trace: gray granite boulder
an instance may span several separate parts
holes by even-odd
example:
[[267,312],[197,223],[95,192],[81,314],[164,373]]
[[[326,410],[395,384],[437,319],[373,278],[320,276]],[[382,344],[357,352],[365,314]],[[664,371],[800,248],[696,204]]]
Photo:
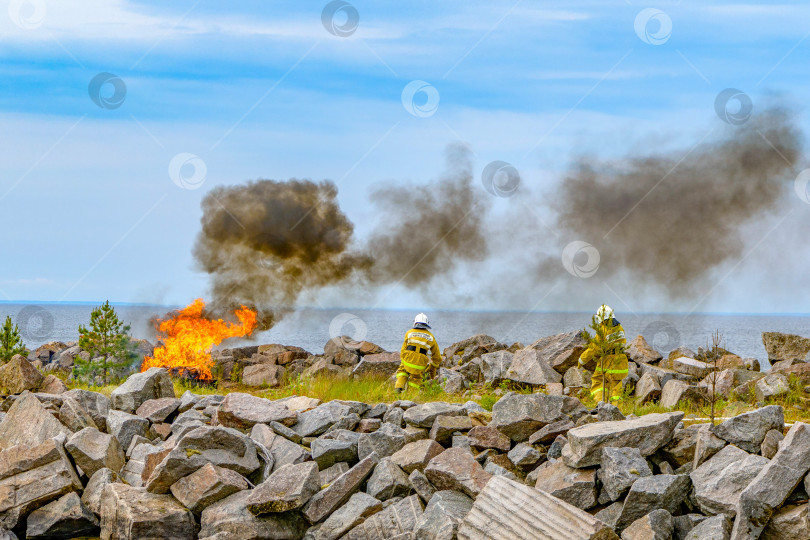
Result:
[[406,423],[417,427],[430,428],[433,426],[435,419],[439,416],[466,416],[466,412],[460,405],[443,402],[430,402],[408,408],[405,412],[403,418]]
[[504,378],[515,382],[533,385],[545,385],[549,383],[557,383],[562,381],[562,375],[553,369],[548,362],[537,349],[527,348],[516,351],[506,372]]
[[674,525],[672,516],[667,510],[661,509],[657,509],[638,519],[623,531],[621,536],[622,540],[671,540],[673,535]]
[[95,536],[99,530],[99,522],[95,515],[81,502],[78,494],[71,492],[54,501],[47,504],[32,512],[27,519],[26,538],[34,540],[51,540],[70,539],[83,536]]
[[122,448],[128,448],[132,439],[135,435],[146,436],[149,425],[149,421],[139,416],[118,410],[111,409],[107,417],[107,432],[118,440]]
[[45,408],[35,395],[25,391],[14,402],[0,424],[0,451],[15,446],[34,447],[53,437],[68,436],[72,433],[52,415]]
[[197,527],[193,515],[170,495],[161,495],[146,492],[143,488],[137,488],[121,483],[106,484],[103,491],[100,521],[100,540],[156,540],[166,538],[181,540],[192,540],[196,537]]
[[102,431],[107,431],[106,418],[110,409],[110,399],[101,393],[78,389],[73,389],[62,394],[62,398],[72,398],[79,402],[82,407],[86,410],[95,423],[97,428]]
[[411,492],[411,488],[408,476],[402,469],[392,462],[391,457],[387,457],[380,460],[367,482],[366,493],[381,501],[385,501],[397,497],[402,497],[406,496]]
[[640,478],[632,485],[624,502],[620,516],[615,527],[622,531],[638,519],[654,510],[663,509],[671,514],[676,513],[682,503],[688,495],[691,484],[689,477],[684,475],[672,475],[663,474],[654,476]]
[[141,404],[136,410],[137,415],[147,419],[153,423],[158,423],[166,421],[180,406],[181,400],[173,397],[161,397],[163,398],[151,399]]
[[408,441],[406,431],[399,426],[389,423],[384,423],[378,430],[371,433],[366,433],[360,434],[357,445],[358,458],[362,459],[376,452],[379,458],[391,456],[405,446]]
[[307,411],[300,413],[298,417],[298,422],[292,426],[293,430],[303,437],[313,436],[317,436],[325,432],[331,427],[345,417],[352,413],[351,407],[336,401],[330,401]]
[[97,427],[93,419],[88,412],[77,400],[70,397],[65,397],[59,411],[59,420],[72,431],[75,433],[86,427]]
[[474,501],[463,494],[456,491],[437,491],[425,508],[423,513],[416,523],[413,531],[417,540],[455,540],[460,523],[471,509]]
[[[685,540],[729,540],[732,526],[730,521],[725,515],[719,515],[703,520],[692,529],[685,537]],[[781,540],[788,540],[784,538]]]
[[435,486],[433,486],[424,474],[424,473],[417,469],[412,472],[409,476],[409,482],[414,490],[425,503],[429,503],[436,490]]
[[113,390],[110,396],[110,408],[129,413],[134,413],[140,405],[149,400],[167,397],[176,398],[173,385],[167,370],[163,368],[153,367],[143,372],[130,375],[125,382]]
[[535,487],[576,507],[585,510],[597,505],[597,469],[576,469],[568,467],[563,461],[559,461],[543,463],[538,469]]
[[249,511],[256,515],[271,513],[280,513],[301,508],[320,488],[317,463],[311,462],[306,462],[295,465],[286,465],[275,471],[269,478],[252,490],[247,500],[247,506]]
[[703,513],[709,515],[723,514],[730,518],[735,516],[740,494],[767,464],[769,460],[764,457],[748,453],[730,444],[701,465],[690,474],[694,489],[693,500]]
[[683,411],[659,414],[650,414],[637,418],[622,421],[593,423],[571,429],[566,436],[568,442],[563,449],[562,456],[568,465],[574,467],[587,467],[597,465],[601,462],[602,449],[606,447],[629,447],[638,448],[642,456],[648,456],[654,453],[671,439],[675,428],[684,416]]
[[407,444],[391,456],[391,461],[408,474],[415,470],[423,471],[431,459],[445,451],[443,447],[435,441],[431,439],[421,439]]
[[461,448],[450,448],[430,460],[423,473],[438,490],[449,490],[460,491],[471,497],[475,498],[485,486],[491,475],[483,470],[480,464],[475,460],[470,452]]
[[173,449],[164,455],[148,476],[144,484],[148,491],[154,493],[167,493],[171,485],[209,463],[233,470],[242,475],[250,474],[260,466],[255,443],[248,437],[236,430],[217,426],[202,426],[194,429],[184,435]]
[[279,514],[266,514],[259,516],[252,514],[247,508],[247,500],[250,495],[250,490],[242,490],[207,507],[201,514],[200,523],[199,540],[255,539],[274,540],[289,540],[302,538],[309,525],[299,512],[287,512]]
[[415,539],[412,533],[423,511],[423,505],[418,496],[413,495],[402,499],[388,506],[380,512],[375,513],[366,519],[343,536],[342,540],[398,540]]
[[85,487],[81,497],[81,501],[93,514],[98,515],[100,514],[102,500],[101,499],[104,487],[108,484],[115,483],[120,483],[121,479],[118,474],[108,469],[100,469],[93,474]]
[[353,462],[357,460],[357,444],[351,441],[347,441],[331,439],[318,438],[310,445],[312,458],[318,465],[321,470],[326,469],[339,462]]
[[810,469],[810,425],[797,421],[788,432],[775,455],[741,493],[736,510],[736,517],[731,535],[732,540],[743,540],[759,536],[776,509],[780,507],[791,493],[798,486]]
[[338,477],[327,487],[315,494],[303,508],[302,513],[310,523],[316,524],[324,520],[338,508],[347,502],[352,495],[357,492],[379,462],[379,457],[374,453],[362,459],[353,467]]
[[241,429],[249,429],[257,423],[263,423],[278,422],[286,426],[291,426],[296,423],[298,418],[296,413],[290,410],[283,404],[248,394],[233,392],[228,394],[220,404],[216,414],[217,423],[226,427]]
[[77,464],[85,473],[89,477],[102,468],[110,469],[117,474],[125,464],[125,455],[117,438],[113,436],[99,431],[95,426],[87,427],[69,437],[65,444],[65,448]]
[[763,540],[802,540],[810,538],[810,504],[805,503],[798,505],[786,505],[775,511],[762,533],[760,537]]
[[218,501],[225,498],[238,491],[248,489],[248,482],[239,473],[208,463],[198,470],[174,483],[170,488],[172,495],[198,517],[205,508]]
[[637,448],[618,448],[606,447],[602,449],[601,466],[597,475],[603,486],[603,492],[607,494],[610,501],[616,501],[629,490],[639,478],[652,476],[652,471],[647,461]]
[[567,418],[575,420],[587,412],[581,402],[576,398],[561,396],[553,396],[539,393],[535,394],[519,394],[510,392],[501,398],[493,407],[490,427],[494,427],[516,442],[524,442],[534,433],[544,426]]
[[758,453],[767,432],[773,429],[780,431],[784,428],[784,416],[782,407],[777,405],[771,405],[748,412],[733,417],[712,428],[714,434],[727,442],[735,445],[749,453]]
[[481,373],[485,382],[493,386],[497,385],[506,378],[506,375],[513,359],[513,353],[505,350],[496,351],[484,354],[480,358],[481,365],[480,366]]
[[336,540],[342,537],[345,533],[364,522],[366,518],[381,511],[383,507],[380,501],[365,493],[360,492],[352,495],[346,503],[330,515],[317,529],[312,536],[312,540]]

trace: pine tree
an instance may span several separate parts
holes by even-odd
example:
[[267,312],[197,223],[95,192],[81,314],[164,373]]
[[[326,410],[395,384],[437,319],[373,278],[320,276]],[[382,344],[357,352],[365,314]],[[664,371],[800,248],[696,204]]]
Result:
[[100,374],[105,385],[109,383],[111,372],[125,367],[131,363],[133,356],[129,348],[129,334],[130,326],[123,323],[107,300],[103,305],[92,310],[90,320],[90,328],[79,325],[79,346],[84,350],[90,353],[90,360],[84,360],[77,356],[74,360],[74,372],[79,375],[88,375],[92,377]]
[[[610,345],[607,340],[607,325],[601,324],[594,315],[591,322],[590,327],[594,332],[592,336],[587,330],[583,330],[582,336],[586,341],[593,352],[593,359],[597,367],[597,371],[601,372],[602,382],[602,401],[608,404],[607,391],[607,384],[604,363],[608,356],[615,353],[616,345]],[[595,371],[594,376],[598,376]]]
[[0,329],[0,363],[7,363],[11,358],[17,354],[25,355],[27,351],[25,347],[17,325],[12,323],[11,317],[7,316],[3,325]]

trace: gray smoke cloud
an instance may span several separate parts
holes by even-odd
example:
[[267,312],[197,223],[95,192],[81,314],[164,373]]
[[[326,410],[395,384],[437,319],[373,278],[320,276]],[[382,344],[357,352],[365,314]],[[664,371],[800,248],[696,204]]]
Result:
[[212,300],[208,307],[216,314],[244,304],[259,311],[261,328],[269,328],[285,310],[294,307],[301,290],[325,286],[348,278],[354,271],[367,269],[372,262],[364,255],[350,250],[354,226],[340,209],[336,199],[337,189],[332,182],[291,179],[287,181],[258,180],[239,185],[217,187],[207,193],[202,202],[201,230],[192,253],[200,268],[210,276]]
[[371,194],[372,204],[384,218],[369,240],[367,250],[374,263],[369,277],[376,283],[398,283],[425,290],[435,279],[444,279],[456,269],[465,264],[484,260],[490,255],[485,225],[488,208],[481,189],[474,185],[472,162],[468,148],[461,145],[450,145],[446,152],[447,167],[443,177],[424,185],[382,186]]
[[[730,128],[725,137],[673,152],[659,153],[645,149],[642,154],[619,161],[607,162],[586,158],[579,159],[553,193],[551,206],[556,214],[556,226],[566,240],[578,239],[592,244],[600,253],[599,273],[602,278],[625,272],[637,283],[657,286],[671,296],[689,296],[717,267],[742,258],[746,245],[745,226],[778,210],[795,175],[793,168],[800,156],[802,135],[792,121],[791,112],[782,108],[772,108],[750,118],[744,125]],[[543,261],[537,274],[548,275],[552,262]],[[558,259],[552,263],[559,275],[560,264]]]
[[[477,284],[475,302],[487,298],[520,303],[534,284],[552,282],[565,274],[559,256],[544,255],[562,250],[539,220],[522,220],[518,231],[492,225],[490,211],[493,200],[475,180],[470,152],[461,144],[447,147],[447,167],[442,176],[425,183],[381,185],[370,192],[371,211],[378,221],[363,245],[356,241],[352,222],[339,208],[335,183],[296,179],[282,181],[262,179],[213,189],[202,199],[202,226],[193,251],[198,266],[211,277],[212,311],[219,314],[243,304],[259,309],[262,328],[268,328],[288,309],[293,309],[302,293],[337,284],[358,292],[396,283],[442,297],[455,290],[452,280],[458,269],[473,270]],[[673,297],[690,298],[716,269],[742,257],[749,239],[745,235],[751,224],[778,211],[795,175],[794,167],[800,156],[802,137],[787,109],[770,108],[720,136],[678,151],[659,152],[646,147],[624,159],[611,161],[580,157],[541,203],[528,196],[535,209],[545,209],[542,222],[552,222],[562,243],[583,239],[600,251],[599,275],[603,278],[625,273],[636,286],[653,286]],[[495,261],[502,274],[478,272]],[[531,263],[524,259],[534,251]]]
[[337,187],[330,181],[316,182],[294,178],[286,181],[261,179],[234,186],[220,186],[207,193],[202,202],[201,229],[192,252],[199,268],[210,276],[212,298],[208,306],[213,313],[222,314],[242,304],[258,310],[262,329],[270,328],[287,310],[294,308],[301,292],[337,284],[382,284],[397,283],[424,288],[432,281],[450,273],[461,264],[486,257],[488,252],[478,193],[473,187],[472,166],[468,148],[452,144],[447,151],[447,172],[437,180],[421,185],[400,186],[384,185],[372,191],[371,201],[383,218],[366,246],[354,246],[354,226],[337,204]]

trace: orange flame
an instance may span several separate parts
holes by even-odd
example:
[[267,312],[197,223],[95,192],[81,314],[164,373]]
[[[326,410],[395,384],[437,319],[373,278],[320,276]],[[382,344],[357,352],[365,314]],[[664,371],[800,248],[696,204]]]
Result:
[[164,345],[155,348],[153,357],[145,357],[141,368],[142,372],[151,367],[180,368],[196,369],[200,379],[212,379],[213,360],[210,353],[212,348],[227,338],[249,336],[257,326],[257,312],[244,306],[234,311],[234,315],[238,318],[239,324],[226,322],[221,319],[208,319],[204,315],[205,302],[200,298],[176,313],[170,318],[160,321],[158,328]]

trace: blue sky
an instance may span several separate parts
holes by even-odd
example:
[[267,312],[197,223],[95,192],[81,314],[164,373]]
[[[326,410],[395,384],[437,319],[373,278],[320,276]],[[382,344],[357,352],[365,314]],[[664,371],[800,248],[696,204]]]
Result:
[[[810,42],[810,5],[801,3],[601,2],[351,2],[360,18],[355,32],[345,38],[330,34],[320,20],[326,2],[210,1],[139,2],[119,0],[13,0],[0,13],[0,143],[4,165],[0,179],[0,300],[161,302],[182,304],[206,293],[207,278],[195,271],[190,250],[199,226],[199,201],[209,187],[259,178],[328,178],[337,182],[341,206],[354,223],[360,241],[375,221],[366,195],[379,182],[420,183],[441,174],[445,145],[462,140],[471,147],[477,171],[496,158],[515,165],[527,190],[538,194],[558,180],[572,159],[581,153],[618,157],[653,139],[662,149],[687,147],[719,121],[714,112],[714,97],[728,86],[744,90],[756,104],[776,93],[797,107],[801,127],[808,127],[803,99],[810,93],[806,67]],[[717,285],[705,298],[677,301],[633,288],[632,283],[589,280],[583,293],[572,296],[540,286],[520,296],[475,300],[476,275],[496,270],[504,258],[469,273],[462,283],[470,309],[590,309],[594,297],[638,311],[808,312],[806,286],[810,206],[797,198],[786,203],[792,211],[766,241],[757,242],[770,224],[756,224],[749,257],[717,272]],[[303,300],[312,305],[357,305],[458,307],[439,298],[396,289],[374,299],[335,288]],[[429,82],[441,97],[436,112],[426,117],[411,116],[402,103],[402,89],[414,79]],[[122,105],[116,108],[100,108],[88,95],[89,81],[104,71],[119,77],[127,87]],[[206,170],[199,189],[182,189],[169,178],[169,163],[180,153],[196,154]],[[662,11],[673,27],[661,45],[646,44],[633,28],[639,12],[651,6]],[[504,226],[520,226],[518,201],[496,201]],[[765,277],[759,260],[785,261]]]

